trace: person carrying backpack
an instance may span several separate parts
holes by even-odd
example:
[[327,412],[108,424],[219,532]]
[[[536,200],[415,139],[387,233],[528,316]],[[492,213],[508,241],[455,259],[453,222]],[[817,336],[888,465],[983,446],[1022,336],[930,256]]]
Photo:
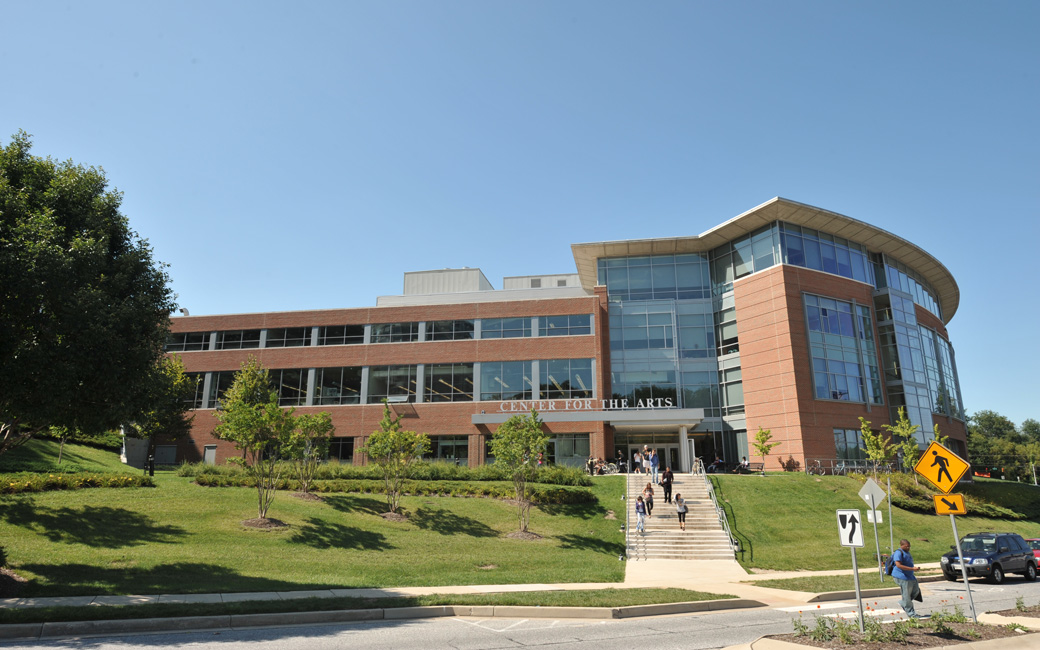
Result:
[[915,619],[922,618],[915,612],[914,601],[922,602],[923,598],[915,573],[920,568],[914,566],[913,559],[910,553],[910,542],[906,539],[900,539],[900,548],[893,553],[891,560],[892,565],[891,574],[901,589],[901,606],[904,610],[908,618]]

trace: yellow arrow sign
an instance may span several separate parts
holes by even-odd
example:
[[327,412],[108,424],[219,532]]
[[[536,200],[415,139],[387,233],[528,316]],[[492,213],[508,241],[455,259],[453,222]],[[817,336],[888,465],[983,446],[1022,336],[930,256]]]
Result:
[[945,447],[933,441],[925,451],[921,458],[914,467],[915,471],[934,485],[945,494],[949,493],[962,477],[969,467],[968,463]]
[[949,494],[947,495],[933,495],[936,513],[939,515],[963,515],[967,513],[963,494]]

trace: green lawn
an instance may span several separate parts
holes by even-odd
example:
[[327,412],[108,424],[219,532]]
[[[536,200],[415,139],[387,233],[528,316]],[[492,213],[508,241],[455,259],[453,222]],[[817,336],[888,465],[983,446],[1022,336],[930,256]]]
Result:
[[[808,576],[792,578],[747,581],[756,586],[815,593],[851,590],[855,589],[855,583],[850,570],[849,574],[843,575]],[[883,583],[877,570],[869,572],[860,572],[860,586],[861,590],[899,587],[894,579],[886,575]],[[932,575],[937,575],[937,571],[928,572],[923,571],[918,574],[922,578]]]
[[40,471],[37,467],[46,465],[51,470],[104,472],[141,472],[122,463],[117,452],[75,444],[66,444],[62,454],[62,464],[58,467],[59,442],[48,439],[35,439],[0,456],[0,473],[16,472],[26,466],[31,467],[30,471]]
[[617,560],[625,545],[618,521],[605,518],[610,508],[622,516],[622,477],[604,477],[592,487],[600,502],[592,504],[533,508],[530,528],[543,539],[523,540],[506,536],[516,529],[515,507],[503,501],[483,498],[405,497],[401,502],[410,520],[390,523],[379,516],[386,508],[382,495],[330,494],[321,502],[301,500],[280,492],[268,514],[291,525],[286,530],[266,532],[244,528],[239,522],[256,516],[256,492],[250,488],[202,488],[169,472],[158,472],[155,488],[117,489],[101,488],[0,497],[0,536],[13,569],[31,582],[22,595],[195,593],[365,587],[516,583],[613,582],[624,580],[624,563]]
[[[868,506],[857,494],[863,484],[852,477],[834,476],[814,477],[799,472],[741,476],[717,475],[713,477],[720,504],[725,508],[731,528],[744,549],[737,558],[747,569],[804,570],[851,569],[851,552],[839,544],[836,509],[859,509],[864,517]],[[893,531],[896,544],[903,536],[911,541],[913,557],[917,563],[937,562],[955,541],[949,517],[893,509]],[[1018,483],[980,481],[971,491],[1017,511],[1032,512],[1040,505],[1040,488]],[[1027,537],[1040,537],[1040,522],[1033,520],[1005,520],[973,516],[969,515],[956,518],[960,536],[977,531],[1012,531]],[[865,547],[856,550],[860,568],[874,565],[875,543],[873,524],[866,524],[864,532]],[[884,523],[878,525],[882,554],[889,554],[889,520],[887,502],[882,507]]]

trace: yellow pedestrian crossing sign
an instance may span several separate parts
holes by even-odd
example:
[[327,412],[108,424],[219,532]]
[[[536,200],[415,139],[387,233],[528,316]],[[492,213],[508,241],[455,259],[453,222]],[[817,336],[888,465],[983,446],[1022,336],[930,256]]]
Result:
[[913,469],[919,474],[934,485],[945,494],[949,494],[959,481],[969,467],[968,463],[939,443],[933,440]]
[[964,495],[960,494],[949,494],[947,495],[933,495],[936,513],[939,515],[951,514],[949,515],[963,515],[967,513],[965,502]]

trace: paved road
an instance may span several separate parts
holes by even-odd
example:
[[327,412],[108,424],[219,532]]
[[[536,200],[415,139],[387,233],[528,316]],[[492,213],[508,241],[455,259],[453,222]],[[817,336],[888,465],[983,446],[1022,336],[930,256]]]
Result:
[[[447,618],[312,626],[72,639],[46,642],[0,644],[0,648],[16,650],[25,649],[125,650],[131,648],[190,648],[194,650],[330,650],[334,649],[397,650],[416,648],[423,650],[473,650],[549,646],[556,650],[591,648],[598,650],[630,650],[652,646],[655,650],[714,649],[751,641],[764,634],[789,632],[801,606],[804,618],[810,620],[813,614],[838,615],[854,613],[855,600],[839,603],[811,604],[781,608],[769,608],[627,620],[589,621],[532,619],[526,620],[462,618]],[[1030,583],[1010,578],[1004,586],[973,582],[972,591],[978,611],[1012,608],[1021,596],[1028,605],[1040,603],[1040,582]],[[924,613],[959,604],[967,611],[962,584],[941,582],[924,584],[925,602],[917,610]],[[872,599],[867,604],[887,618],[901,614],[896,597]]]

